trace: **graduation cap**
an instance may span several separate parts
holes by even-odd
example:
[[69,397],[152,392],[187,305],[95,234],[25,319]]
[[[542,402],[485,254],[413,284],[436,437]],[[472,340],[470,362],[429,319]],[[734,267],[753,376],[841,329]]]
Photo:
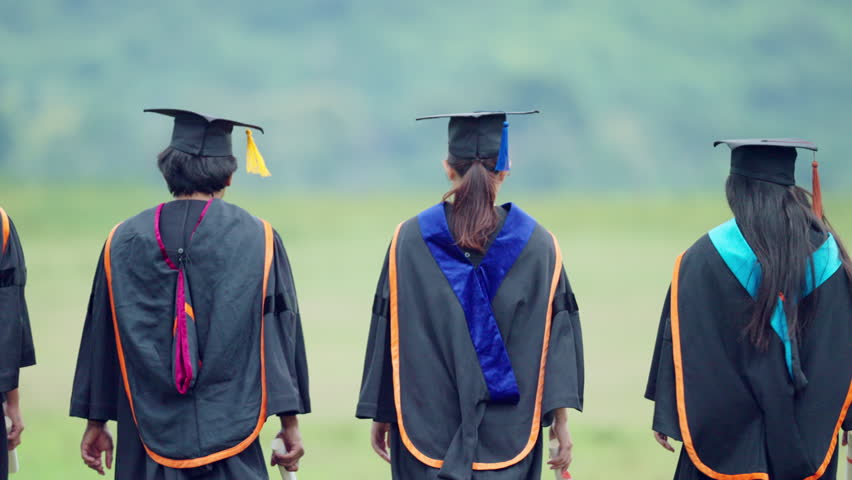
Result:
[[213,117],[186,110],[176,109],[145,109],[144,112],[156,113],[174,118],[174,125],[170,147],[188,154],[207,157],[228,156],[233,156],[231,134],[234,126],[246,127],[247,143],[246,166],[248,172],[253,173],[266,177],[270,175],[263,158],[256,146],[250,128],[265,132],[260,126],[244,123],[222,118]]
[[490,111],[435,115],[416,118],[416,120],[423,120],[441,118],[450,118],[448,129],[449,137],[449,153],[458,158],[471,159],[487,159],[497,157],[496,171],[509,171],[511,166],[508,153],[508,133],[509,123],[507,119],[507,115],[519,115],[538,114],[538,110],[518,112]]
[[[779,139],[748,139],[720,140],[714,142],[714,147],[720,144],[727,144],[731,149],[731,173],[759,180],[786,186],[795,185],[795,163],[797,156],[797,149],[801,148],[815,152],[819,149],[814,143],[800,139],[783,138]],[[822,219],[822,207],[821,190],[818,171],[818,164],[814,157],[812,164],[813,204],[814,212]]]

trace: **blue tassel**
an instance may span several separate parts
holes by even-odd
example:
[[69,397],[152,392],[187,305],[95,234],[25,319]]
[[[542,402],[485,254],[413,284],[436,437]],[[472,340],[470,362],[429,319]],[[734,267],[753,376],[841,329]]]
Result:
[[509,121],[504,121],[503,126],[501,141],[497,163],[495,169],[498,172],[510,170],[510,166],[508,146],[508,137]]

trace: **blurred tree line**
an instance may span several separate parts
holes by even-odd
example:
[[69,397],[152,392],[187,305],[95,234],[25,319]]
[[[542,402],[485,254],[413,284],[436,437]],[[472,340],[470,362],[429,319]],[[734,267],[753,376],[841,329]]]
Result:
[[[0,1],[0,177],[95,181],[158,181],[153,158],[168,143],[170,121],[141,111],[147,107],[182,107],[263,125],[268,134],[256,138],[274,176],[268,186],[361,189],[402,188],[442,183],[438,163],[445,153],[445,121],[413,122],[417,115],[478,109],[542,109],[540,116],[513,119],[511,140],[516,182],[520,187],[647,190],[663,188],[719,188],[727,168],[727,151],[711,149],[713,139],[743,136],[801,136],[819,143],[828,186],[852,184],[852,167],[843,160],[852,149],[850,130],[852,60],[852,3],[842,0],[817,2],[709,0],[652,2],[541,0],[521,2],[465,1],[403,2],[392,0],[224,3],[199,0],[127,2],[100,0]],[[245,136],[238,130],[233,137],[240,160]]]

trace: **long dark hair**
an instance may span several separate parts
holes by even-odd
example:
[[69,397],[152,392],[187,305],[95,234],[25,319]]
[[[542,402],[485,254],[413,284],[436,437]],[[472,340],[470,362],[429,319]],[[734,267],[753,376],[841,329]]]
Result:
[[489,236],[497,229],[500,219],[494,207],[498,189],[503,178],[502,174],[494,171],[497,159],[464,159],[449,155],[446,163],[460,176],[460,180],[443,196],[444,202],[452,197],[452,214],[450,218],[450,227],[455,237],[457,245],[464,249],[484,252]]
[[838,244],[844,268],[852,277],[852,264],[846,250],[825,217],[819,219],[813,211],[809,192],[797,186],[785,186],[733,174],[728,177],[726,184],[727,199],[739,227],[755,254],[761,266],[762,276],[756,299],[754,312],[744,331],[754,345],[763,351],[767,348],[772,335],[770,321],[778,302],[779,294],[783,295],[783,304],[787,319],[789,332],[794,336],[798,336],[811,315],[818,300],[816,292],[809,296],[800,313],[799,307],[808,267],[813,268],[809,260],[810,256],[819,246],[814,243],[813,231],[833,234]]

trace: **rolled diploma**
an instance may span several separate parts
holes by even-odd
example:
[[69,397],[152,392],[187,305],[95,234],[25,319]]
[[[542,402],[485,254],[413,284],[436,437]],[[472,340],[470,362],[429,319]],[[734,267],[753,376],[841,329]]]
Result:
[[[558,455],[559,451],[559,444],[558,439],[550,439],[549,447],[549,451],[551,459]],[[554,472],[556,480],[568,480],[573,479],[571,475],[566,469],[565,473],[560,470],[555,470]]]
[[[273,441],[271,447],[273,451],[281,455],[288,453],[286,447],[282,439],[276,437]],[[286,470],[284,466],[280,465],[278,466],[281,476],[282,480],[297,480],[295,472],[291,472]]]
[[[9,473],[17,473],[19,470],[19,465],[18,460],[17,451],[18,450],[14,449],[8,452],[8,469]],[[5,422],[7,434],[12,427],[12,422],[9,417],[5,417]]]

